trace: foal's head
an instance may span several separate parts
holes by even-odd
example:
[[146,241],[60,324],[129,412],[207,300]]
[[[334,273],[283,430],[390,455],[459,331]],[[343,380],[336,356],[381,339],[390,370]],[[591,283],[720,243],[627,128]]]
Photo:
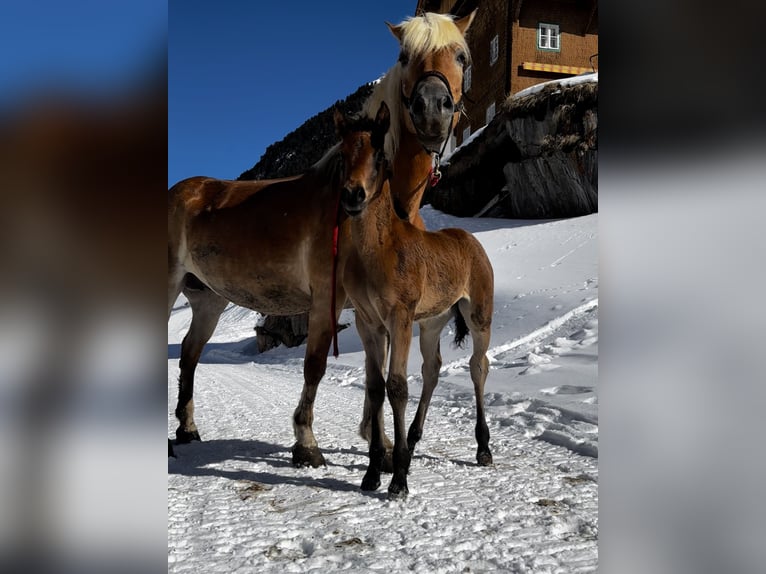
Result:
[[343,164],[343,172],[341,192],[341,205],[348,215],[353,216],[359,215],[370,201],[380,192],[386,179],[390,176],[389,167],[383,149],[385,135],[389,127],[390,120],[389,109],[385,102],[382,102],[374,120],[369,118],[349,119],[336,109],[334,115],[336,130],[341,140],[340,148]]

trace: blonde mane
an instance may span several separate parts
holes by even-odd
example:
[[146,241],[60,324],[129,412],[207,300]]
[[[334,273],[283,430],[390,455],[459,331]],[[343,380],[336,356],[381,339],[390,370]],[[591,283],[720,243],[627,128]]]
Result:
[[[431,13],[425,13],[419,16],[407,18],[397,26],[401,31],[401,50],[408,55],[410,59],[418,59],[424,55],[446,47],[457,45],[468,53],[468,47],[462,34],[454,23],[454,17],[450,15]],[[384,147],[387,158],[392,162],[396,153],[400,139],[400,127],[401,115],[404,110],[400,93],[402,74],[401,62],[397,62],[381,79],[364,105],[363,114],[374,119],[382,101],[386,102],[389,108],[391,117],[390,127],[386,136]]]

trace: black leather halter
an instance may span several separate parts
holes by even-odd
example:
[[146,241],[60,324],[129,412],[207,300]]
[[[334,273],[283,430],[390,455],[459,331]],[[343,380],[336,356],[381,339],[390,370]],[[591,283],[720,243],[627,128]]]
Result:
[[[450,84],[447,78],[440,72],[435,70],[431,70],[423,73],[418,79],[412,89],[411,94],[415,94],[420,83],[431,77],[435,77],[441,81],[446,87],[451,98],[452,92]],[[441,150],[439,151],[428,149],[424,144],[423,147],[428,154],[436,154],[436,164],[438,169],[439,158],[443,155],[454,128],[454,117],[450,122],[450,127]],[[411,97],[408,97],[401,91],[401,98],[404,105],[408,111],[414,126],[414,122]],[[455,109],[453,114],[463,111],[463,101],[461,95],[461,99],[455,105]]]

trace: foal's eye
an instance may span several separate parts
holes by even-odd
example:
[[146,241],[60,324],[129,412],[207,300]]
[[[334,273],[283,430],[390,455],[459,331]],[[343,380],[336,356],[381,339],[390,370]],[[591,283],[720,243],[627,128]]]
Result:
[[399,53],[398,61],[402,64],[400,65],[405,66],[408,64],[409,60],[409,56],[403,51]]

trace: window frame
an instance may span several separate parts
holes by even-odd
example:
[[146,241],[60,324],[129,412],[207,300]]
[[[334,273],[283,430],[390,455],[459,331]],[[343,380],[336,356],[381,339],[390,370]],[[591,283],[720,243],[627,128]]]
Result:
[[471,89],[472,81],[472,65],[470,64],[466,66],[463,75],[463,92],[467,92]]
[[[560,26],[557,24],[553,24],[545,22],[539,22],[537,30],[537,49],[541,51],[556,52],[561,52],[561,39]],[[555,38],[557,46],[554,48],[550,47],[551,40]],[[548,46],[543,46],[543,40],[544,36],[548,42]],[[551,32],[544,35],[544,29]],[[555,35],[551,33],[555,31]]]
[[[496,114],[496,105],[494,101],[486,108],[485,113],[485,124],[489,124],[495,116]],[[491,117],[490,118],[489,112],[490,114],[490,109],[492,113]]]
[[490,56],[489,60],[490,62],[490,66],[492,66],[498,61],[499,57],[499,34],[495,34],[495,36],[491,39],[490,44]]

